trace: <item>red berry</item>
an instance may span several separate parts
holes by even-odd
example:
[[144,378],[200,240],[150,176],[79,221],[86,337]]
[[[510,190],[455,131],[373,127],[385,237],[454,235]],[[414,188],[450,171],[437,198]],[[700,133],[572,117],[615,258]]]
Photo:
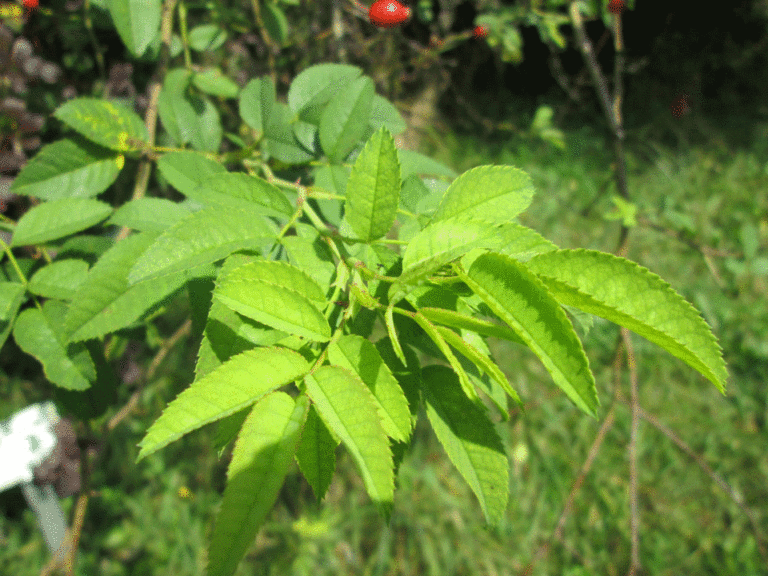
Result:
[[410,8],[404,6],[395,0],[376,0],[371,6],[369,10],[369,19],[371,23],[378,27],[385,28],[392,28],[402,23],[410,17],[411,12]]
[[614,14],[620,14],[625,8],[625,4],[624,0],[610,0],[607,6],[608,11]]
[[670,107],[671,112],[674,117],[678,119],[689,113],[691,109],[690,102],[690,96],[686,93],[682,93],[673,101]]
[[488,30],[486,26],[479,25],[474,28],[473,34],[475,38],[483,38],[487,36],[488,32]]
[[23,6],[29,10],[32,10],[38,7],[39,3],[39,0],[22,0]]

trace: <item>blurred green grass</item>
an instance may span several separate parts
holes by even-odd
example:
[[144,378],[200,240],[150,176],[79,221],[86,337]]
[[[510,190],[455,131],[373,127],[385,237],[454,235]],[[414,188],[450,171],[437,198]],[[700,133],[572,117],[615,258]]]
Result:
[[[565,523],[562,542],[550,541],[567,496],[601,424],[583,415],[557,390],[532,354],[494,341],[491,347],[527,406],[498,428],[510,452],[510,502],[504,523],[497,529],[486,528],[476,499],[449,462],[423,419],[416,430],[414,444],[400,467],[394,510],[389,525],[377,515],[349,458],[340,450],[337,475],[323,504],[315,504],[305,483],[294,469],[278,503],[238,571],[238,575],[502,575],[522,573],[532,561],[532,575],[625,574],[629,565],[628,458],[629,408],[619,402],[614,421]],[[768,311],[765,305],[766,273],[760,266],[768,236],[766,145],[757,141],[754,150],[725,151],[720,144],[681,149],[646,144],[628,149],[629,185],[644,224],[633,230],[629,256],[662,276],[704,313],[722,343],[731,374],[727,398],[722,397],[711,384],[666,353],[635,336],[642,407],[672,429],[721,476],[752,509],[763,532],[768,532],[768,443],[766,387],[768,376]],[[191,575],[202,574],[206,542],[224,483],[225,463],[216,461],[209,427],[183,439],[135,466],[136,443],[166,403],[189,382],[194,346],[171,353],[165,374],[142,393],[136,413],[110,435],[101,466],[95,470],[76,574],[148,576],[158,574]],[[760,575],[768,573],[747,519],[731,499],[695,463],[655,428],[641,421],[638,451],[640,471],[641,559],[648,574]],[[585,247],[614,251],[619,223],[603,218],[611,210],[610,153],[600,136],[581,128],[568,132],[568,149],[563,152],[525,139],[485,143],[471,136],[443,135],[440,148],[425,151],[462,171],[482,163],[513,164],[530,172],[538,192],[523,221],[563,247]],[[17,521],[0,517],[0,574],[37,575],[48,556],[30,511]],[[610,366],[618,329],[598,320],[583,340],[598,382],[604,419],[613,398]],[[22,382],[3,382],[3,402],[20,403],[33,388]],[[730,255],[705,255],[695,246],[707,246]],[[552,544],[542,559],[534,556],[545,542]],[[757,236],[758,249],[749,253],[750,233]]]

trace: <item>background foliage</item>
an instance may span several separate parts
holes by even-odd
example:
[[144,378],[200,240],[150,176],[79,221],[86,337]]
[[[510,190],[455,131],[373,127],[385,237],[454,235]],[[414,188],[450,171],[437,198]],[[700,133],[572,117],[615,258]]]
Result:
[[[398,33],[379,32],[345,10],[337,14],[317,2],[263,2],[260,29],[247,2],[186,3],[190,53],[196,64],[220,67],[239,87],[258,75],[271,74],[281,98],[296,74],[317,60],[358,63],[376,82],[377,90],[399,102],[412,128],[403,138],[459,171],[484,163],[514,164],[530,172],[539,194],[523,221],[561,245],[613,250],[619,221],[636,221],[630,257],[653,269],[702,310],[721,342],[732,377],[726,401],[689,371],[653,347],[637,342],[642,407],[677,436],[645,424],[641,441],[642,554],[648,573],[762,573],[759,534],[768,528],[765,500],[766,380],[768,327],[764,303],[767,242],[765,108],[759,97],[765,87],[765,3],[748,1],[723,11],[701,10],[697,2],[639,3],[624,18],[629,68],[626,111],[632,208],[614,201],[604,127],[578,53],[568,47],[556,60],[550,53],[558,38],[541,18],[514,20],[529,13],[514,3],[419,2],[417,16]],[[620,573],[626,571],[629,545],[626,460],[628,413],[620,397],[612,427],[559,535],[551,536],[598,427],[552,389],[540,387],[546,375],[531,359],[510,349],[497,351],[528,404],[504,428],[513,457],[510,507],[499,531],[485,531],[471,496],[426,431],[417,429],[414,453],[403,462],[392,520],[386,525],[377,515],[344,454],[324,505],[318,507],[298,474],[292,476],[277,507],[239,571],[243,573],[519,573]],[[175,332],[189,312],[186,296],[173,297],[107,354],[120,379],[107,431],[83,421],[77,431],[87,455],[102,462],[88,482],[94,489],[82,533],[78,574],[200,573],[212,506],[220,501],[225,463],[214,460],[212,430],[185,438],[135,467],[136,443],[164,407],[191,381],[195,345]],[[50,3],[18,25],[8,20],[0,31],[3,83],[1,164],[4,186],[40,144],[58,140],[63,126],[50,113],[76,94],[122,100],[143,116],[155,59],[135,56],[116,34],[103,1]],[[47,557],[32,517],[18,505],[19,493],[3,494],[0,567],[11,574],[37,573]],[[9,343],[2,351],[2,416],[53,393],[35,362]],[[610,324],[595,323],[584,340],[606,406],[611,404],[610,365],[617,332]],[[222,151],[237,149],[236,114],[224,80],[215,80],[210,102],[223,118]],[[130,198],[135,170],[125,169],[107,193],[113,207]],[[505,21],[482,43],[466,33],[488,12]],[[30,207],[26,198],[5,196],[4,213],[14,221]],[[608,18],[600,6],[587,29],[599,47]],[[161,177],[153,176],[149,187],[161,196],[169,189]],[[611,42],[604,42],[598,59],[611,69]],[[536,4],[540,13],[559,13],[561,1]],[[733,492],[723,492],[706,469],[727,480]],[[674,444],[682,438],[697,456],[693,460]],[[179,43],[171,53],[177,63],[186,57]],[[738,507],[740,501],[753,510],[754,524]],[[685,114],[672,112],[683,98]]]

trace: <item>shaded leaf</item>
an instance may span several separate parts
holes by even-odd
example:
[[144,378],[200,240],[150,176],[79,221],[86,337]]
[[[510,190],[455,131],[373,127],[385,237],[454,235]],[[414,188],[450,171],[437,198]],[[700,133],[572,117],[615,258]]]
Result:
[[246,419],[236,442],[227,473],[227,484],[212,536],[208,554],[208,576],[231,576],[251,544],[259,528],[274,505],[292,461],[309,405],[307,397],[301,397],[296,401],[283,392],[276,392],[266,396],[255,405]]
[[509,496],[508,463],[501,440],[484,410],[467,398],[463,392],[455,374],[447,366],[427,366],[422,373],[423,381],[422,385],[428,420],[451,461],[476,495],[487,520],[491,525],[498,525],[503,519]]

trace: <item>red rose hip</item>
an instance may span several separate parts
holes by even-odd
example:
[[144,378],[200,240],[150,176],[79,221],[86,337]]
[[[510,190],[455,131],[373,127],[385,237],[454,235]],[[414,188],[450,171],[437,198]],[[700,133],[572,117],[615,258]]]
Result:
[[614,14],[620,14],[625,8],[625,4],[624,0],[610,0],[607,6],[608,11]]
[[473,34],[475,38],[482,38],[487,37],[488,33],[488,31],[487,27],[482,25],[479,25],[474,28]]
[[404,6],[395,0],[376,0],[371,6],[369,10],[369,19],[371,23],[378,27],[385,28],[392,28],[402,23],[410,17],[411,12],[410,8]]

